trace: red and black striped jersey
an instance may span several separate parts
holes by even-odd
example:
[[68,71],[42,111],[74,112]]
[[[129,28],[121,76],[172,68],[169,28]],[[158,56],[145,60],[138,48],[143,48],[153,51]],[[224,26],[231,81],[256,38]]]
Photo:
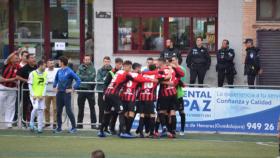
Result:
[[[4,66],[3,71],[2,77],[6,79],[8,79],[15,78],[18,70],[21,68],[19,64],[8,64]],[[13,88],[16,87],[16,83],[14,82],[5,82],[1,84],[7,87]]]
[[166,76],[167,75],[170,73],[171,73],[171,78],[167,81],[171,83],[171,85],[163,84],[161,84],[160,91],[160,95],[163,96],[172,96],[177,94],[177,90],[176,87],[179,82],[180,78],[184,76],[184,74],[183,70],[179,67],[174,68],[170,69],[167,66],[162,69],[162,70]]
[[151,80],[150,78],[145,77],[138,73],[130,73],[129,75],[134,79],[129,81],[124,85],[123,90],[121,94],[121,98],[123,101],[127,101],[134,102],[136,99],[137,94],[137,90],[139,83],[148,82],[152,81]]
[[183,69],[179,66],[175,68],[172,68],[175,70],[176,76],[175,75],[176,79],[176,83],[175,81],[177,87],[177,85],[178,85],[181,79],[181,78],[185,76],[185,73]]
[[127,76],[129,73],[123,70],[118,70],[120,71],[117,71],[115,75],[113,77],[109,85],[105,91],[105,95],[115,94],[119,95],[121,89],[123,85],[124,84],[128,81],[127,78]]
[[163,84],[160,85],[160,92],[159,92],[161,96],[172,96],[177,94],[177,91],[175,85],[176,80],[177,82],[176,75],[176,74],[174,70],[173,69],[169,69],[169,67],[167,66],[164,67],[160,70],[163,71],[165,75],[169,75],[167,74],[171,73],[171,78],[167,81],[174,84],[173,85],[169,85]]
[[[142,83],[140,92],[139,96],[139,100],[142,101],[155,101],[157,99],[156,92],[158,83],[150,82],[145,82],[143,83]],[[164,76],[166,75],[161,75],[156,69],[155,71],[151,71],[143,72],[143,77],[153,79],[158,79],[166,77]]]

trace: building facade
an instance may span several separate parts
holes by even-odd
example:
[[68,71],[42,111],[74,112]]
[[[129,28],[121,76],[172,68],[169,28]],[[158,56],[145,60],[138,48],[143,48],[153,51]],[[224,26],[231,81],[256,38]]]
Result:
[[[263,85],[280,85],[280,75],[279,73],[280,67],[279,63],[280,59],[280,0],[245,0],[243,6],[243,39],[248,37],[254,39],[255,43],[260,49],[260,57],[263,70],[263,74],[259,76],[258,80],[258,84]],[[242,55],[245,56],[245,54]]]
[[[95,12],[102,11],[113,13],[112,18],[108,19],[94,17],[95,39],[95,57],[101,59],[105,55],[117,57],[122,57],[136,62],[145,63],[147,56],[158,57],[160,51],[164,46],[163,41],[168,38],[173,38],[183,53],[183,62],[184,66],[187,53],[194,44],[194,38],[201,35],[204,39],[204,45],[210,50],[212,59],[212,65],[206,76],[205,83],[213,86],[217,86],[217,74],[215,70],[216,60],[215,52],[221,45],[222,39],[228,39],[231,45],[236,51],[236,56],[235,61],[238,70],[242,70],[236,75],[236,84],[245,84],[245,79],[243,73],[243,67],[240,63],[242,62],[243,20],[243,0],[237,0],[233,1],[225,0],[200,0],[174,1],[156,0],[151,3],[147,1],[108,0],[106,1],[96,0],[94,6]],[[102,59],[94,63],[101,66]],[[134,40],[128,40],[125,37],[126,33],[128,38]],[[149,41],[157,41],[153,43],[149,43]]]
[[0,52],[1,58],[5,58],[9,52],[17,47],[26,47],[39,58],[56,58],[61,55],[65,55],[71,58],[74,63],[78,64],[81,60],[85,53],[94,56],[94,63],[97,69],[102,66],[102,60],[104,56],[109,56],[113,59],[119,57],[144,64],[147,57],[158,57],[160,52],[164,47],[164,41],[169,38],[175,41],[176,47],[180,49],[183,54],[183,65],[186,65],[185,60],[188,52],[195,44],[195,38],[202,35],[204,46],[208,48],[211,54],[212,62],[210,70],[206,73],[205,83],[213,86],[217,86],[217,74],[215,70],[216,60],[216,51],[220,48],[223,39],[229,39],[230,45],[236,51],[235,64],[237,72],[235,79],[235,84],[242,85],[247,83],[244,74],[244,62],[245,52],[243,41],[247,38],[253,38],[256,45],[261,48],[261,56],[264,73],[259,77],[258,84],[265,84],[280,85],[280,77],[277,72],[280,70],[279,64],[280,38],[280,0],[169,0],[55,0],[4,0],[0,2]]
[[[195,1],[191,0],[183,1],[177,0],[171,1],[159,0],[151,1],[106,0],[108,1],[96,0],[94,7],[96,12],[101,11],[112,13],[112,18],[107,19],[94,17],[95,25],[95,57],[101,59],[105,55],[116,57],[121,57],[132,60],[137,62],[144,63],[147,56],[158,57],[159,50],[162,50],[164,46],[163,41],[168,38],[173,38],[177,44],[176,46],[182,51],[185,59],[189,48],[193,47],[195,37],[200,36],[204,37],[203,41],[206,47],[210,50],[212,59],[211,67],[206,76],[205,83],[213,86],[217,86],[217,74],[215,70],[216,60],[215,52],[221,45],[223,39],[228,39],[230,42],[230,47],[234,48],[236,53],[235,64],[237,70],[237,74],[235,78],[235,84],[242,85],[247,83],[244,73],[244,61],[246,52],[243,43],[246,38],[253,38],[256,46],[261,47],[261,59],[264,72],[258,79],[258,84],[267,85],[280,85],[279,66],[276,62],[279,62],[280,40],[279,34],[280,22],[279,18],[280,8],[280,1],[278,0],[213,0],[205,1],[201,0]],[[98,66],[102,64],[102,59],[95,63]],[[156,41],[151,43],[148,41]]]

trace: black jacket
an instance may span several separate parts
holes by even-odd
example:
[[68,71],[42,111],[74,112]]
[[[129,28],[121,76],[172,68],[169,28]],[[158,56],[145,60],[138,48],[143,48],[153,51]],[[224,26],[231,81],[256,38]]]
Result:
[[190,52],[187,57],[186,62],[187,66],[191,69],[204,68],[208,70],[210,68],[211,62],[211,58],[208,52],[207,48],[206,48],[202,46],[201,48],[196,47],[192,48]]
[[165,59],[169,59],[175,56],[178,58],[178,61],[180,65],[182,62],[182,57],[180,51],[176,48],[167,48],[165,49],[161,52],[160,57]]
[[260,59],[259,52],[261,50],[255,47],[250,47],[252,48],[247,48],[246,51],[245,65],[244,70],[244,74],[247,75],[257,75],[260,69],[261,69]]
[[233,62],[235,55],[235,53],[233,49],[229,48],[221,48],[223,49],[219,49],[217,53],[217,61],[216,70],[218,71],[228,69],[232,69],[234,66],[234,62]]

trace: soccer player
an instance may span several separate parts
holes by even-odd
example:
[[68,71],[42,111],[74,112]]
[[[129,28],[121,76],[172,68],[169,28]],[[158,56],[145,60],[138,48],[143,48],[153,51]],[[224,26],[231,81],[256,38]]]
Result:
[[[167,126],[168,127],[168,131],[167,136],[170,138],[175,138],[176,130],[176,112],[177,94],[176,85],[178,81],[177,77],[183,77],[184,73],[179,66],[176,66],[169,63],[173,60],[168,59],[168,62],[165,62],[161,69],[164,73],[166,75],[172,73],[171,78],[165,81],[161,82],[159,94],[159,108],[158,106],[159,113],[159,117],[161,124],[164,130]],[[166,135],[165,134],[165,131],[163,131],[162,136]]]
[[[157,114],[155,115],[157,115],[156,118],[154,130],[154,135],[157,137],[161,136],[160,135],[158,131],[159,130],[160,122],[158,109],[159,105],[159,101],[158,101],[160,85],[158,83],[156,90],[156,102],[155,100]],[[162,58],[157,58],[159,59],[155,59],[153,63],[158,71],[158,72],[162,72],[160,73],[163,74],[163,71],[160,71],[161,67],[162,66],[164,65],[165,60]],[[170,76],[171,78],[171,73]]]
[[119,116],[120,126],[120,134],[121,138],[125,134],[124,127],[125,122],[123,107],[120,96],[120,91],[123,86],[126,82],[128,82],[132,65],[132,61],[125,61],[123,64],[123,70],[119,70],[114,76],[111,81],[111,82],[105,91],[104,95],[105,103],[105,107],[104,112],[103,121],[100,128],[100,132],[98,134],[99,137],[106,137],[106,135],[104,132],[105,128],[109,125],[110,122],[112,107],[116,113],[117,112]]
[[[157,97],[156,94],[158,84],[155,82],[143,82],[141,88],[139,98],[140,103],[139,104],[139,108],[138,110],[140,114],[139,129],[140,137],[143,138],[144,136],[143,131],[144,119],[146,118],[148,119],[149,129],[149,137],[153,137],[154,135],[155,118],[155,114],[154,107],[155,109],[154,101],[155,103]],[[149,67],[149,71],[143,72],[143,77],[148,78],[155,80],[160,80],[160,81],[170,77],[171,76],[165,76],[159,73],[160,72],[156,69],[156,65],[155,64],[151,64]]]
[[47,83],[47,74],[45,71],[46,65],[42,60],[37,63],[37,70],[32,71],[29,75],[28,82],[28,86],[30,93],[30,99],[32,103],[33,108],[31,114],[30,123],[30,127],[31,131],[34,131],[36,129],[34,123],[35,116],[37,113],[38,117],[38,133],[42,133],[43,131],[43,115],[45,107],[45,100]]
[[[184,135],[185,123],[186,121],[184,109],[184,103],[183,99],[184,95],[184,92],[182,88],[185,86],[182,80],[182,77],[179,77],[181,76],[176,74],[176,79],[177,77],[178,82],[176,86],[177,92],[177,98],[176,111],[178,111],[181,119],[181,124],[180,135],[182,136]],[[185,73],[181,66],[180,66],[178,62],[178,58],[174,56],[173,58],[172,56],[172,60],[171,63],[172,67],[180,67],[183,72]]]
[[[116,73],[120,70],[122,69],[123,63],[123,59],[119,58],[116,58],[115,61],[115,68],[114,68],[110,71],[108,72],[106,77],[104,81],[104,89],[106,89],[108,87]],[[108,127],[105,127],[105,131],[107,135],[111,135],[111,134],[115,135],[117,132],[115,130],[115,125],[117,120],[118,114],[115,110],[112,110],[111,113],[110,121],[109,125],[110,127],[110,131],[108,131]],[[105,101],[104,103],[106,104]]]
[[141,72],[144,72],[149,71],[149,66],[153,64],[154,60],[153,58],[149,57],[148,57],[146,61],[147,66],[141,67]]
[[140,73],[141,71],[141,65],[138,63],[134,63],[132,66],[133,71],[129,74],[131,75],[131,80],[126,83],[123,88],[123,93],[122,91],[121,98],[123,103],[126,119],[126,133],[128,136],[135,137],[131,135],[130,131],[134,120],[136,107],[136,93],[138,86],[140,83],[149,82],[157,82],[157,80],[155,79],[151,79],[143,77]]

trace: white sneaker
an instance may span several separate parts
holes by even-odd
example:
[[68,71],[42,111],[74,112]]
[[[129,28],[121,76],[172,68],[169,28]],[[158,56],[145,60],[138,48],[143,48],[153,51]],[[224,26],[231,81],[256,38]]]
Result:
[[185,134],[182,130],[179,134],[180,136],[184,136]]
[[144,136],[145,137],[149,137],[149,133],[145,133]]

